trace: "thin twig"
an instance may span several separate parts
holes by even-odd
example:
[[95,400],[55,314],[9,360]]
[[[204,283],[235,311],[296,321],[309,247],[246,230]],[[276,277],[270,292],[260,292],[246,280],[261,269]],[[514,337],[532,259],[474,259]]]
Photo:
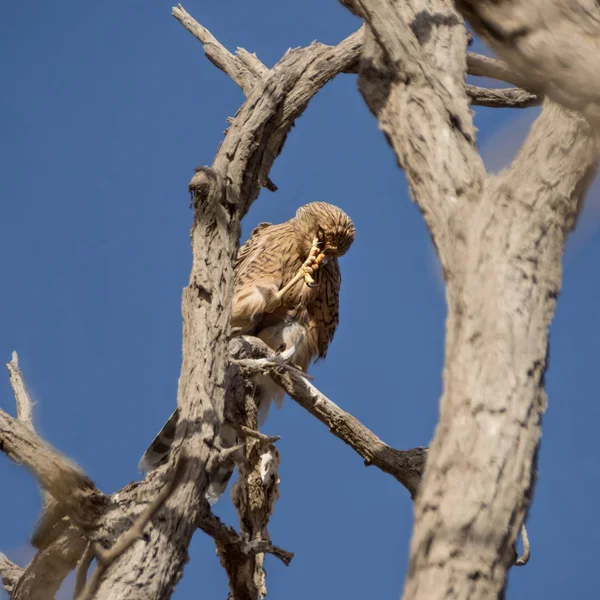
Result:
[[515,566],[522,566],[526,565],[529,561],[531,555],[531,551],[530,542],[525,524],[523,523],[521,527],[521,535],[523,547],[523,552],[521,556],[517,558],[515,562]]
[[176,488],[184,469],[185,462],[180,456],[169,481],[162,489],[152,502],[139,516],[132,526],[108,551],[96,544],[94,548],[95,556],[98,564],[84,590],[78,600],[90,600],[96,592],[105,573],[112,563],[125,552],[139,539],[143,537],[143,531],[154,515],[164,504]]
[[269,178],[271,177],[267,177],[264,186],[268,191],[275,192],[278,190],[278,186]]
[[33,430],[33,403],[28,393],[23,376],[18,365],[18,355],[16,351],[13,351],[11,361],[6,365],[9,372],[10,383],[14,393],[16,401],[18,419]]
[[218,458],[220,461],[224,461],[232,455],[237,453],[244,448],[246,444],[244,442],[228,448],[222,448],[219,452]]

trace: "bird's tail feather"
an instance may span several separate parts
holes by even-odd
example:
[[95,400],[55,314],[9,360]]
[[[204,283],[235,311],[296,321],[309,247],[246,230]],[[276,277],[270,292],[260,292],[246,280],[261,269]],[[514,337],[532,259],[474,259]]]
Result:
[[154,439],[140,460],[138,467],[141,473],[145,473],[150,472],[166,462],[173,442],[175,437],[176,428],[179,416],[179,410],[176,408]]
[[271,404],[274,403],[279,410],[281,408],[285,394],[284,390],[279,386],[267,375],[258,375],[255,379],[256,384],[255,399],[258,410],[258,424],[263,425],[266,421]]
[[[210,474],[210,481],[205,496],[210,505],[215,504],[225,491],[233,473],[235,468],[235,462],[230,457],[223,460]],[[220,444],[222,448],[229,448],[234,446],[238,440],[237,433],[230,425],[222,425],[220,432]]]

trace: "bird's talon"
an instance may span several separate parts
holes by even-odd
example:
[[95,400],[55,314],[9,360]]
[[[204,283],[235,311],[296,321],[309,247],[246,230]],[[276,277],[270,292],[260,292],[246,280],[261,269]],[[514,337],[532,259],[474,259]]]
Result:
[[317,283],[313,281],[313,282],[306,281],[306,283],[307,287],[311,288],[315,288],[319,285]]
[[316,265],[315,265],[317,268],[322,264],[326,257],[325,253],[321,253],[316,257],[315,261]]

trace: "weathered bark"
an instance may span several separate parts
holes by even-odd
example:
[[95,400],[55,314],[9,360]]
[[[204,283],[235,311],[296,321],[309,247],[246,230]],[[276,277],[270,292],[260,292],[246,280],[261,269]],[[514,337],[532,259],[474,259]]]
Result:
[[[251,542],[270,539],[267,527],[276,502],[279,497],[279,467],[280,459],[279,452],[269,439],[259,439],[246,436],[243,452],[243,459],[238,462],[239,478],[232,487],[231,496],[240,520],[240,532]],[[250,556],[243,567],[239,569],[234,577],[229,576],[229,584],[234,598],[242,600],[251,600],[255,598],[263,598],[267,595],[266,574],[264,567],[265,554],[261,552]],[[243,425],[255,432],[258,428],[258,411],[254,399],[254,395],[251,391],[246,396]]]
[[465,52],[467,41],[466,33],[450,2],[446,0],[404,3],[387,0],[357,1],[351,3],[357,13],[365,18],[367,25],[359,77],[359,88],[395,153],[399,164],[405,171],[412,196],[422,212],[437,247],[446,279],[451,277],[452,260],[456,250],[465,241],[455,235],[453,220],[458,203],[475,203],[481,194],[485,171],[476,147],[475,133],[464,85],[466,66]]
[[531,502],[542,417],[546,403],[544,376],[547,366],[548,333],[561,283],[561,260],[565,239],[574,224],[586,189],[595,171],[597,156],[589,125],[578,115],[568,114],[549,102],[510,170],[488,181],[479,205],[462,211],[467,243],[460,261],[464,272],[448,284],[449,307],[441,416],[428,458],[427,469],[416,506],[416,524],[411,549],[411,563],[405,591],[405,598],[496,598],[504,591],[507,571],[513,561],[513,545]]
[[474,130],[462,84],[466,69],[464,58],[465,30],[450,1],[355,0],[343,2],[366,20],[365,44],[359,71],[359,87],[406,173],[412,196],[422,211],[439,254],[447,286],[448,309],[444,385],[439,421],[415,507],[416,520],[404,597],[412,599],[457,598],[497,598],[503,594],[507,571],[514,559],[513,545],[531,500],[542,414],[545,407],[544,375],[547,364],[548,331],[560,288],[561,258],[565,238],[576,220],[583,197],[595,171],[598,154],[590,127],[581,116],[567,112],[548,102],[512,167],[497,177],[487,176],[476,150]]

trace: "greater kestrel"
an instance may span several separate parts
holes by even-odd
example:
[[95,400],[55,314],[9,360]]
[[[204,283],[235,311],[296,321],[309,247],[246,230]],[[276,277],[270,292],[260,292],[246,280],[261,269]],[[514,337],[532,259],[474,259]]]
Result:
[[[237,334],[257,336],[275,350],[296,348],[290,361],[306,371],[313,359],[324,358],[339,322],[339,297],[341,278],[338,258],[347,252],[355,238],[355,228],[347,214],[336,206],[322,202],[313,202],[299,208],[293,218],[281,224],[261,223],[254,229],[246,243],[240,248],[235,264],[235,274],[231,321],[232,330]],[[140,463],[141,471],[151,470],[164,462],[174,437],[178,416],[176,410],[146,452]],[[264,423],[271,401],[281,406],[285,392],[267,376],[259,375],[256,379],[255,399],[259,410],[259,421]],[[213,502],[221,495],[231,474],[231,468],[218,481],[213,482],[207,496]],[[222,431],[224,445],[232,445],[235,441],[235,433]]]

